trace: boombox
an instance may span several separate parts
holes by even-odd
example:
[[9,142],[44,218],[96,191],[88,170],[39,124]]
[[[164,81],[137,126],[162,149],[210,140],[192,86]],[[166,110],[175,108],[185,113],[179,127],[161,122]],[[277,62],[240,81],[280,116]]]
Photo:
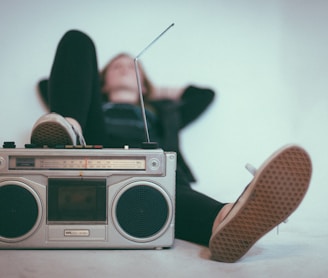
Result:
[[168,248],[172,246],[174,239],[176,154],[172,152],[165,152],[161,149],[131,149],[127,148],[117,149],[49,149],[45,148],[35,149],[24,148],[20,149],[2,148],[0,152],[0,249],[50,249],[54,248],[73,249],[139,249]]

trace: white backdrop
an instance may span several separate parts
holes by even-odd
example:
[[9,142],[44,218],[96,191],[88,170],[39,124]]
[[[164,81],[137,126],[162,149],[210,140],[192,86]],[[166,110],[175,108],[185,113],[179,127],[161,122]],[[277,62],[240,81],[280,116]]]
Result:
[[65,0],[52,1],[40,0],[0,0],[0,71],[1,91],[0,114],[0,143],[13,140],[20,148],[29,141],[30,129],[37,118],[46,112],[36,94],[36,84],[39,79],[48,76],[58,40],[67,30],[75,28],[86,32],[94,39],[97,49],[100,68],[117,52],[125,51],[136,54],[171,23],[176,26],[145,54],[142,59],[148,73],[155,84],[163,86],[184,86],[190,84],[214,88],[218,96],[208,112],[199,120],[182,133],[182,147],[199,181],[195,188],[212,195],[223,201],[233,201],[252,177],[243,168],[247,161],[258,167],[269,154],[286,143],[299,143],[308,150],[313,159],[314,171],[311,190],[299,211],[305,217],[312,219],[315,212],[319,218],[326,217],[327,205],[322,206],[327,193],[328,139],[328,84],[327,31],[328,19],[326,15],[328,2],[324,0],[236,0],[232,1],[218,0],[159,1]]

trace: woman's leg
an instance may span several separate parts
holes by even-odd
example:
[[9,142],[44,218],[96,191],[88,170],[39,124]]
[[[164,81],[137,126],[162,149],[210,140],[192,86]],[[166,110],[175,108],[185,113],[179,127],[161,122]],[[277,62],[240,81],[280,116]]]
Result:
[[85,34],[79,31],[72,30],[67,32],[63,37],[58,45],[49,80],[49,86],[48,90],[49,94],[50,111],[58,113],[65,117],[71,117],[78,121],[82,128],[85,139],[88,144],[105,144],[105,130],[103,113],[101,105],[101,98],[98,69],[96,53],[95,47],[91,39]]
[[212,234],[213,224],[219,212],[225,205],[201,193],[194,190],[188,185],[177,184],[176,193],[176,219],[175,223],[176,233],[176,238],[182,239],[188,241],[203,245],[208,246],[210,238]]

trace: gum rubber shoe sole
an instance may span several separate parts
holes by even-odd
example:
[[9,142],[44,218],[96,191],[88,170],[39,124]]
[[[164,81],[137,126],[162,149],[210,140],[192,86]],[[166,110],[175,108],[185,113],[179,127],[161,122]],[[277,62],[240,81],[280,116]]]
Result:
[[311,159],[305,150],[300,147],[294,145],[290,145],[282,148],[272,155],[256,172],[254,178],[241,195],[231,210],[224,219],[217,227],[210,240],[210,249],[213,260],[230,263],[235,262],[245,255],[250,248],[263,236],[290,216],[296,209],[303,199],[308,189],[311,177],[312,171]]
[[32,130],[31,139],[31,143],[39,146],[43,146],[54,147],[58,145],[71,145],[76,144],[76,135],[71,125],[65,118],[58,114],[54,113],[51,113],[44,115],[38,119],[34,126]]
[[38,127],[33,133],[33,135],[31,141],[32,143],[37,145],[40,146],[46,145],[50,147],[53,147],[57,145],[73,145],[73,141],[66,131],[60,124],[56,123],[41,123]]

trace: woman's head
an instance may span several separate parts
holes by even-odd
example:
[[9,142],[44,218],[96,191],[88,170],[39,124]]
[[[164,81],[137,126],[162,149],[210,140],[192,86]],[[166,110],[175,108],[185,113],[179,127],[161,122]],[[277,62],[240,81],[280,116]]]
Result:
[[[102,91],[109,101],[138,102],[139,98],[137,82],[134,61],[133,57],[126,53],[122,53],[117,55],[112,59],[109,62],[102,71],[101,74]],[[142,89],[145,100],[150,97],[153,91],[153,87],[151,83],[147,77],[141,65],[138,62]]]

